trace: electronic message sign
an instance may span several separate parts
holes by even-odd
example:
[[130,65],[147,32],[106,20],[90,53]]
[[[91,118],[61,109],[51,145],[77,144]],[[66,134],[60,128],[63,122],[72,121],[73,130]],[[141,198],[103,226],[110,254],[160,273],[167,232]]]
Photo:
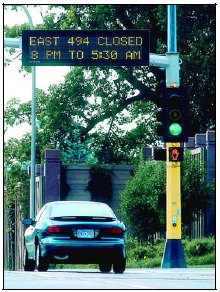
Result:
[[28,30],[22,32],[22,65],[25,66],[109,66],[145,66],[149,65],[149,30],[118,30],[114,31],[102,30]]

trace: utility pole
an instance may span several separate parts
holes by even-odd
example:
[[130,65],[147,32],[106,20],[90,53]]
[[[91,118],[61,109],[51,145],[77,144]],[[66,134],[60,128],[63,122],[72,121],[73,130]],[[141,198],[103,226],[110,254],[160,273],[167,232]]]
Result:
[[[166,242],[162,261],[161,266],[163,268],[185,268],[186,264],[181,239],[181,186],[180,165],[180,161],[170,161],[170,148],[176,148],[180,147],[180,142],[167,142],[166,145],[166,215]],[[179,55],[177,52],[176,25],[176,5],[168,5],[168,28],[167,33],[168,49],[167,56],[170,61],[168,66],[166,70],[166,88],[175,88],[180,86],[179,77]]]

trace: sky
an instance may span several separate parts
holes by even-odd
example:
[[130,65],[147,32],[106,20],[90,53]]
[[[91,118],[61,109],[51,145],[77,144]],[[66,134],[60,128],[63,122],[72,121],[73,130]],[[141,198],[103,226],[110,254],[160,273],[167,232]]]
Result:
[[[4,109],[9,99],[14,98],[19,98],[23,102],[30,101],[32,98],[32,78],[31,74],[27,74],[24,72],[19,73],[19,69],[21,68],[21,58],[19,57],[10,62],[12,63],[4,69]],[[47,91],[48,87],[53,84],[61,83],[64,79],[65,74],[69,71],[69,67],[57,66],[48,66],[46,67],[36,67],[36,87],[45,91]],[[18,25],[28,22],[28,18],[23,9],[20,9],[20,11],[13,11],[9,10],[4,13],[4,24],[9,26]],[[14,127],[9,129],[5,135],[5,140],[11,137],[20,138],[24,134],[31,131],[31,126],[24,124],[21,126]],[[32,18],[34,26],[35,25],[42,23],[42,18],[41,13],[45,13],[46,5],[40,5],[37,7],[29,6],[28,10]],[[21,51],[21,49],[17,49],[18,55]],[[7,53],[5,53],[5,57],[7,57]]]
[[[32,100],[32,78],[31,74],[24,76],[27,73],[20,73],[18,72],[20,68],[21,64],[21,60],[16,60],[9,66],[4,71],[4,108],[9,100],[9,99],[14,98],[19,98],[22,102],[26,102]],[[57,67],[36,67],[36,87],[45,91],[47,91],[48,87],[52,84],[61,83],[64,79],[65,74],[70,70],[66,67],[55,66]],[[5,135],[5,139],[12,137],[19,138],[25,133],[30,131],[30,126],[26,125],[10,128]]]

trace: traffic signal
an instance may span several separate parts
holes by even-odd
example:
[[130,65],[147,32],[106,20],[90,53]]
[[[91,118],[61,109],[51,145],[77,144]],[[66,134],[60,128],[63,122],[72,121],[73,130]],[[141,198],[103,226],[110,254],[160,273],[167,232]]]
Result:
[[188,109],[186,100],[184,92],[179,88],[169,88],[163,87],[161,92],[160,97],[157,102],[157,105],[161,107],[161,109],[157,114],[157,119],[160,124],[157,129],[157,133],[161,138],[163,142],[188,142]]
[[186,100],[184,92],[179,88],[167,88],[167,92],[166,111],[168,120],[167,123],[167,129],[165,137],[165,142],[187,142],[188,140],[188,109]]

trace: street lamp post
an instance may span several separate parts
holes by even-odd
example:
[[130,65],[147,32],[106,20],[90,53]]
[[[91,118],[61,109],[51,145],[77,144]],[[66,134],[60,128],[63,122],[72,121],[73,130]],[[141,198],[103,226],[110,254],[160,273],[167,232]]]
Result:
[[[31,171],[30,192],[30,217],[33,218],[35,217],[35,174],[36,154],[36,104],[36,100],[35,96],[36,90],[36,67],[32,65],[32,97],[31,118]],[[34,27],[32,19],[30,14],[26,6],[22,4],[22,7],[24,10],[28,18],[31,29],[34,29]]]
[[[36,68],[37,67],[33,66],[31,67],[32,73],[32,93],[31,114],[31,173],[30,194],[30,217],[33,218],[35,217],[35,174],[36,154],[36,144],[35,146],[36,140],[36,100],[35,96],[36,90]],[[34,29],[34,27],[32,19],[30,14],[26,6],[22,4],[22,7],[24,10],[28,18],[31,29]]]
[[[30,193],[30,217],[33,218],[35,217],[35,174],[36,154],[36,104],[36,100],[35,96],[36,90],[36,67],[32,65],[32,97],[31,118],[31,172]],[[34,27],[32,19],[30,14],[26,6],[22,4],[22,7],[24,10],[28,18],[31,29],[34,29]]]

